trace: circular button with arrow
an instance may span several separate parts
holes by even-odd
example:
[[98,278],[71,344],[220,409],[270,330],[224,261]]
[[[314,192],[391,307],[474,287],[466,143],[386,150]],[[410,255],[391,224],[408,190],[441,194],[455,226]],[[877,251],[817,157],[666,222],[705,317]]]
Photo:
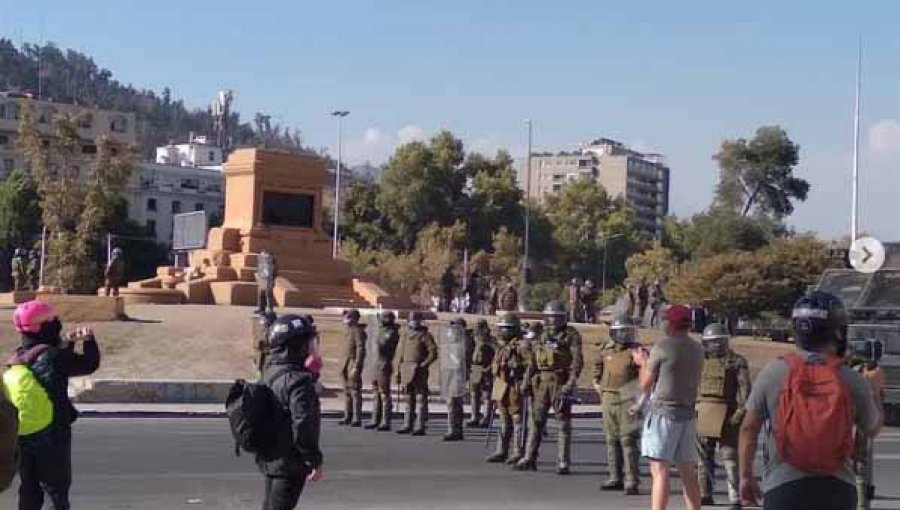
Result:
[[881,268],[885,261],[885,251],[881,242],[876,239],[869,237],[861,237],[853,242],[849,251],[849,260],[854,269],[860,272],[867,273],[872,273]]

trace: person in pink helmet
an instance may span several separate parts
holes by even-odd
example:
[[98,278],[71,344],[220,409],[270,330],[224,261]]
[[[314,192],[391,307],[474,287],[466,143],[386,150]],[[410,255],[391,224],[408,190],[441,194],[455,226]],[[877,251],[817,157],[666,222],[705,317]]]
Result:
[[[21,304],[14,313],[13,322],[16,329],[21,335],[21,344],[7,362],[8,366],[27,365],[45,391],[54,408],[50,426],[35,433],[19,437],[20,465],[19,510],[41,510],[45,497],[50,499],[53,510],[70,510],[69,491],[72,479],[71,452],[71,426],[77,418],[77,412],[67,395],[69,378],[90,375],[98,369],[100,362],[100,350],[91,329],[80,327],[63,337],[62,324],[55,312],[48,304],[36,300]],[[76,353],[75,343],[82,343],[82,354]]]

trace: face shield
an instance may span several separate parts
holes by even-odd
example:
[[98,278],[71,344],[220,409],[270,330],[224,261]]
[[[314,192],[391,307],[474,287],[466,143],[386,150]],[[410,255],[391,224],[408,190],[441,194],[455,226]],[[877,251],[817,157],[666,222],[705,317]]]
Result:
[[629,326],[623,326],[615,327],[615,326],[610,329],[610,337],[616,344],[629,345],[635,343],[636,337],[635,327]]
[[723,356],[727,351],[729,342],[727,337],[706,337],[701,340],[702,347],[707,354],[715,356]]
[[552,331],[559,331],[563,329],[567,326],[567,318],[565,314],[555,314],[551,315],[546,315],[544,318],[544,322],[547,328],[548,328]]

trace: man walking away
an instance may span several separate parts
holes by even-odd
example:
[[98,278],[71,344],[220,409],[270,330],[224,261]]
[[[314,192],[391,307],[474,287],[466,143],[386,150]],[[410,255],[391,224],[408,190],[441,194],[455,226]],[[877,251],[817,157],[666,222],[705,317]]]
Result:
[[700,457],[698,468],[702,505],[712,506],[715,475],[715,455],[717,448],[721,454],[726,474],[730,510],[741,510],[737,453],[739,429],[745,413],[745,404],[750,391],[749,367],[746,359],[732,350],[730,346],[730,338],[724,325],[716,323],[706,327],[702,335],[702,343],[706,356],[702,373],[697,406],[698,414],[698,453]]
[[426,435],[425,424],[428,418],[428,404],[429,392],[428,383],[430,366],[437,360],[438,354],[437,344],[428,329],[420,312],[412,312],[408,321],[408,330],[401,340],[401,353],[399,363],[398,382],[401,386],[401,390],[407,397],[407,406],[404,425],[397,433],[421,436]]
[[343,316],[343,321],[346,327],[344,343],[345,347],[343,364],[341,373],[344,386],[345,409],[343,419],[337,423],[341,425],[349,425],[353,427],[362,427],[362,374],[366,356],[366,349],[367,337],[364,324],[360,324],[360,314],[358,310],[352,309],[345,312]]
[[270,329],[269,342],[270,356],[262,378],[263,383],[271,389],[278,411],[273,418],[279,422],[275,451],[257,455],[256,461],[261,473],[266,477],[265,496],[262,510],[291,510],[295,508],[307,481],[318,481],[322,475],[323,456],[319,446],[320,424],[320,406],[315,387],[320,361],[314,345],[314,329],[308,321],[296,315],[283,315],[274,322]]
[[691,311],[687,306],[675,304],[667,308],[664,315],[666,337],[656,341],[648,356],[642,349],[633,351],[634,361],[641,368],[640,385],[645,392],[651,392],[650,404],[644,423],[641,447],[642,455],[649,459],[652,479],[651,510],[665,510],[668,504],[670,484],[669,469],[673,464],[678,469],[684,488],[684,498],[688,510],[700,510],[700,491],[696,473],[696,414],[695,407],[703,362],[703,352],[700,344],[687,335],[691,324]]
[[[100,363],[100,352],[92,331],[86,328],[78,328],[66,336],[69,341],[63,342],[62,325],[52,307],[40,301],[30,301],[20,305],[14,313],[13,320],[16,330],[22,335],[21,344],[8,362],[9,368],[3,377],[10,399],[19,410],[20,485],[19,490],[19,510],[42,510],[46,493],[54,510],[70,510],[69,494],[72,478],[71,449],[71,426],[77,418],[77,413],[67,394],[69,378],[90,375],[96,371]],[[76,354],[74,342],[82,343],[83,354]]]
[[766,423],[765,462],[763,485],[765,510],[854,510],[857,500],[852,458],[854,429],[871,439],[881,430],[883,422],[880,398],[882,382],[867,372],[861,375],[845,365],[837,354],[845,348],[847,328],[846,315],[841,301],[831,294],[816,291],[800,298],[792,311],[794,337],[799,351],[770,362],[758,375],[746,406],[748,410],[740,431],[741,496],[744,504],[755,505],[761,492],[754,476],[753,466],[759,432]]

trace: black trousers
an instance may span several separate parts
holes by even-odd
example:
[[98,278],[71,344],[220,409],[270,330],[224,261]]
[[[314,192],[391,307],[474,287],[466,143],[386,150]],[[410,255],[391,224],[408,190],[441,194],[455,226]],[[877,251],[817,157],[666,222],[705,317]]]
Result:
[[854,486],[833,477],[816,477],[799,480],[782,485],[764,494],[764,510],[856,510],[856,490]]
[[267,311],[272,312],[276,303],[274,298],[273,289],[264,286],[260,286],[258,291],[257,300],[257,310],[261,312]]
[[266,477],[265,493],[265,497],[262,510],[293,510],[297,505],[300,496],[306,483],[305,476],[302,476],[298,479],[279,478],[271,477]]
[[72,478],[71,451],[71,431],[69,427],[59,428],[51,426],[51,428],[43,432],[20,438],[20,458],[19,473],[20,481],[18,510],[42,510],[46,495],[51,502],[53,510],[70,510],[69,494]]

